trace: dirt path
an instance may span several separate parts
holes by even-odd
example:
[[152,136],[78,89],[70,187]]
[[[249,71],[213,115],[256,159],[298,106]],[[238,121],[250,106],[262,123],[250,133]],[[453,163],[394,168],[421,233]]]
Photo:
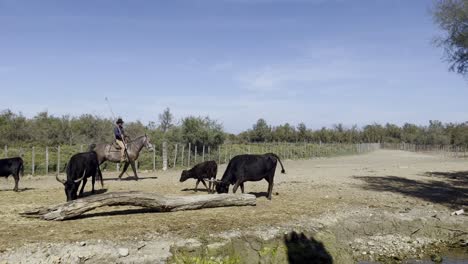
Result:
[[[179,250],[185,254],[198,254],[200,249],[222,248],[242,237],[246,241],[258,238],[265,242],[292,230],[304,231],[322,241],[329,252],[338,263],[359,259],[373,260],[390,256],[421,257],[428,254],[429,248],[441,242],[462,242],[467,239],[468,225],[467,215],[450,216],[451,212],[468,207],[468,161],[397,151],[380,150],[369,154],[344,157],[284,162],[287,174],[276,173],[273,200],[269,202],[264,196],[268,186],[266,182],[246,183],[246,191],[259,195],[256,207],[221,208],[170,213],[152,213],[136,208],[103,208],[76,220],[61,222],[50,222],[19,217],[18,213],[33,207],[54,204],[65,201],[63,187],[52,177],[24,177],[20,182],[21,193],[12,193],[13,180],[0,180],[0,259],[12,262],[16,260],[42,259],[46,262],[62,260],[95,262],[105,261],[164,262],[171,254],[170,247],[174,245],[199,249]],[[109,191],[123,191],[134,190],[179,195],[193,195],[194,181],[178,183],[180,172],[174,170],[169,172],[143,173],[141,181],[115,181],[116,173],[105,174],[105,188]],[[280,263],[285,259],[275,252],[266,254],[273,260],[272,254],[279,259],[270,261]],[[119,255],[118,247],[129,249],[129,256]],[[241,257],[242,262],[256,261],[252,256],[246,261]],[[220,166],[218,179],[226,167]],[[262,256],[263,245],[256,254]]]

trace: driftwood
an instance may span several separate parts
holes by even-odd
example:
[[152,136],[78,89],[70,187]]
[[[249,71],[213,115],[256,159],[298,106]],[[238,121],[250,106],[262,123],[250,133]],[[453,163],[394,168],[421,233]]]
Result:
[[42,207],[26,211],[19,214],[26,217],[37,218],[48,220],[60,221],[74,218],[99,207],[108,206],[137,206],[151,209],[157,212],[170,212],[186,210],[194,210],[204,208],[256,205],[256,196],[248,194],[216,194],[189,196],[165,196],[151,193],[133,192],[115,192],[91,196],[76,200],[48,207]]

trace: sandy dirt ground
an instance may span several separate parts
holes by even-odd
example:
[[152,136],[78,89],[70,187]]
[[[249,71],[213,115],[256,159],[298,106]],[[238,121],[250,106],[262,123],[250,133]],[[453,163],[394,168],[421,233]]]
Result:
[[[246,192],[257,195],[257,206],[220,208],[168,213],[156,213],[133,207],[108,207],[89,212],[79,219],[61,222],[52,222],[21,217],[19,213],[35,207],[57,204],[65,201],[64,187],[51,176],[24,176],[20,181],[20,193],[13,192],[13,179],[0,179],[0,262],[11,263],[19,262],[30,263],[102,263],[107,262],[138,263],[191,262],[175,258],[179,247],[181,254],[199,254],[200,250],[220,248],[242,237],[246,242],[253,237],[262,241],[269,241],[293,230],[305,232],[323,242],[327,251],[337,263],[362,260],[375,261],[401,260],[407,258],[425,258],[440,249],[441,245],[466,246],[468,227],[468,215],[450,216],[451,212],[462,209],[468,210],[468,160],[390,150],[380,150],[369,154],[322,159],[283,161],[287,174],[281,174],[277,168],[272,202],[266,199],[267,182],[245,183]],[[114,192],[131,190],[171,195],[198,195],[193,190],[196,181],[179,182],[180,170],[171,170],[166,172],[140,173],[141,180],[135,181],[131,179],[118,181],[115,172],[104,173],[105,189],[101,191]],[[265,253],[265,247],[259,246],[256,257],[244,257],[242,252],[232,253],[240,255],[241,263],[282,263],[286,257],[277,256],[275,252]],[[225,166],[218,168],[218,179],[222,176]],[[198,194],[206,194],[200,183]],[[267,261],[260,261],[265,255],[269,255]],[[90,192],[90,181],[85,189]]]

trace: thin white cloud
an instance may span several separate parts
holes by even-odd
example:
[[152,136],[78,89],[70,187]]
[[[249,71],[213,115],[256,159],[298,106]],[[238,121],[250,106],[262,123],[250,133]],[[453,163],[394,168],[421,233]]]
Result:
[[316,62],[306,62],[290,63],[274,66],[270,65],[247,71],[240,74],[236,79],[240,82],[242,86],[249,90],[256,91],[271,91],[285,89],[294,89],[294,85],[300,83],[302,86],[317,87],[327,82],[336,82],[354,80],[360,80],[371,77],[365,71],[359,70],[368,66],[357,62],[355,63],[344,60],[338,60],[326,63]]

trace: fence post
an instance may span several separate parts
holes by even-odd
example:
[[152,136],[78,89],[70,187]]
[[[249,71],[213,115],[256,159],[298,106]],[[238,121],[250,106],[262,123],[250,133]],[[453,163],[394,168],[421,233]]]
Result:
[[167,163],[168,165],[167,156],[167,141],[166,143],[164,140],[162,148],[163,147],[162,153],[163,157],[162,156],[163,160],[163,171],[166,171],[167,169]]
[[227,163],[227,153],[228,155],[227,151],[228,153],[228,148],[226,144],[225,148],[224,163]]
[[208,159],[211,160],[211,148],[212,147],[208,146]]
[[197,145],[195,145],[194,150],[194,164],[197,164]]
[[181,161],[181,165],[183,168],[184,164],[184,155],[185,149],[185,145],[186,144],[182,145],[182,149],[181,154],[182,154]]
[[176,165],[177,158],[178,148],[178,144],[175,144],[175,149],[174,160],[174,164],[173,166],[175,169]]
[[6,144],[4,147],[4,157],[7,158],[8,158],[8,147]]
[[59,175],[60,171],[60,144],[57,148],[57,175]]
[[191,144],[189,141],[188,150],[188,158],[187,167],[191,166],[190,165],[191,151]]
[[48,146],[46,146],[45,151],[45,175],[48,175],[49,163],[49,155]]
[[202,162],[206,161],[205,160],[205,145],[203,145],[202,154]]
[[120,170],[120,163],[116,163],[116,171],[119,172]]
[[80,147],[80,152],[83,152],[83,144],[81,144]]
[[156,149],[153,149],[153,153],[152,158],[153,163],[152,166],[153,164],[152,168],[153,166],[152,171],[155,172],[156,170]]
[[33,145],[32,150],[32,162],[31,173],[34,177],[35,171],[35,148]]
[[218,164],[221,164],[221,149],[219,148],[221,148],[219,144],[218,147]]

